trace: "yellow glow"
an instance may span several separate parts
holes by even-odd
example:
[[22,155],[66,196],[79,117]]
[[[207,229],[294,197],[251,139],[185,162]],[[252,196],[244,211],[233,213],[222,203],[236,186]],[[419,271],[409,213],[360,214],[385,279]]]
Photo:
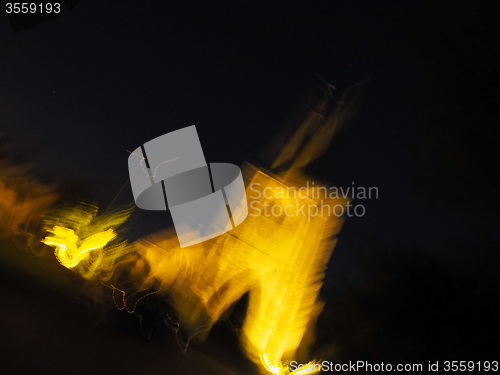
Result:
[[81,241],[81,245],[78,245],[79,237],[75,234],[73,230],[59,226],[55,226],[50,232],[54,235],[46,237],[42,242],[47,245],[56,247],[55,255],[59,262],[65,267],[70,269],[76,267],[80,262],[88,257],[91,251],[104,248],[107,244],[117,236],[115,232],[111,229],[104,232],[96,233]]
[[261,357],[261,362],[264,366],[266,370],[277,375],[284,374],[285,368],[280,364],[279,366],[273,365],[270,362],[267,354],[262,354]]
[[302,367],[291,372],[288,367],[284,366],[280,361],[278,365],[272,365],[269,360],[268,355],[264,353],[261,356],[261,362],[267,371],[276,375],[300,375],[311,374],[319,372],[319,368],[315,368],[315,362],[311,361]]
[[[336,113],[327,116],[330,100],[327,94],[315,111],[311,113],[271,166],[281,174],[275,174],[250,165],[243,169],[249,214],[243,223],[231,231],[210,240],[181,249],[174,230],[169,229],[135,242],[132,247],[139,257],[131,274],[145,276],[140,284],[134,287],[145,296],[136,294],[135,303],[131,303],[133,292],[127,299],[123,290],[111,285],[114,300],[118,308],[133,313],[139,300],[161,290],[177,313],[179,321],[176,325],[189,335],[188,343],[195,335],[202,341],[213,325],[245,295],[249,295],[248,305],[240,336],[243,348],[248,357],[259,366],[261,372],[279,375],[303,375],[317,372],[314,361],[292,372],[281,362],[294,359],[299,351],[306,354],[314,340],[314,324],[323,307],[319,294],[325,270],[344,219],[331,214],[337,206],[345,206],[348,199],[314,194],[313,189],[323,185],[303,174],[304,167],[323,153],[340,122],[345,118]],[[121,247],[112,253],[107,252],[109,242],[116,237],[115,228],[126,220],[127,214],[97,218],[97,207],[89,205],[66,211],[47,228],[53,235],[44,239],[45,244],[56,247],[56,258],[66,267],[78,270],[86,267],[85,277],[94,277],[98,270],[114,267],[115,261],[124,251]],[[138,164],[148,176],[154,176],[159,166],[174,160],[166,160],[146,171],[144,156],[138,155]],[[156,291],[147,293],[154,284]],[[299,192],[298,197],[287,192]],[[121,301],[115,296],[121,294]]]
[[[279,361],[294,359],[299,345],[312,343],[314,321],[323,308],[318,296],[326,266],[335,244],[334,237],[340,229],[342,217],[317,215],[312,217],[300,215],[251,215],[251,205],[261,207],[265,204],[282,206],[291,205],[341,205],[346,203],[344,199],[324,197],[316,199],[308,198],[306,193],[299,199],[289,199],[281,194],[277,199],[276,192],[285,191],[289,187],[305,187],[307,182],[305,176],[295,178],[293,182],[288,182],[249,165],[243,169],[246,180],[249,215],[241,225],[226,234],[200,244],[181,249],[173,229],[138,241],[133,245],[149,266],[150,271],[143,285],[151,285],[155,280],[160,281],[162,289],[168,292],[170,304],[177,310],[182,327],[202,339],[207,335],[210,328],[227,310],[245,294],[249,293],[248,307],[241,332],[242,345],[249,358],[266,372],[280,375],[290,373]],[[302,368],[294,374],[305,374],[314,372],[314,368]]]
[[115,229],[127,219],[130,211],[123,211],[97,217],[97,206],[82,203],[78,205],[55,212],[44,222],[45,229],[49,234],[41,241],[47,245],[55,248],[55,255],[60,264],[69,269],[74,270],[84,277],[90,279],[100,276],[103,281],[111,277],[117,260],[129,251],[126,242],[111,244],[118,236]]

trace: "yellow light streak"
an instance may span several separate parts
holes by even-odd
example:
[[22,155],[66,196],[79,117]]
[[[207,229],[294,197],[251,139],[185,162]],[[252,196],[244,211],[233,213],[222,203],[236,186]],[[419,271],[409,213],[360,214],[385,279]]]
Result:
[[41,240],[47,245],[56,247],[55,255],[59,262],[66,268],[71,269],[75,267],[84,259],[86,259],[91,251],[104,248],[107,244],[117,236],[113,229],[109,229],[106,231],[94,234],[83,240],[79,246],[76,244],[79,242],[79,238],[72,229],[64,228],[65,227],[56,226],[50,231],[54,235]]
[[[335,244],[334,238],[342,224],[342,218],[319,214],[315,216],[293,215],[269,216],[263,215],[249,216],[243,224],[227,234],[203,243],[181,248],[173,231],[166,231],[135,242],[133,247],[148,266],[148,273],[141,288],[158,282],[169,297],[169,301],[178,313],[179,321],[185,332],[197,332],[198,339],[203,340],[214,323],[244,295],[248,293],[248,305],[241,331],[242,346],[249,358],[266,372],[278,375],[288,375],[291,371],[278,361],[294,359],[301,344],[306,348],[314,339],[314,323],[323,306],[318,297],[326,265]],[[276,196],[276,192],[283,191],[290,187],[299,188],[307,185],[305,178],[295,180],[293,184],[249,165],[244,171],[249,182],[247,190],[248,203],[260,207],[271,203],[282,204],[287,197]],[[291,200],[290,204],[329,205],[345,204],[345,199],[324,197],[314,199],[305,197],[300,200]],[[298,369],[294,374],[310,374],[315,372],[313,366]],[[272,193],[265,196],[265,189]],[[202,333],[199,327],[206,327]]]
[[[319,122],[314,119],[306,122],[274,165],[278,170],[291,161],[292,166],[278,175],[250,165],[246,166],[244,173],[247,184],[247,204],[256,214],[248,216],[244,223],[222,236],[181,249],[172,228],[137,241],[131,247],[140,259],[136,262],[132,274],[141,276],[142,282],[133,286],[140,291],[126,297],[125,291],[111,284],[113,299],[118,309],[134,313],[139,300],[161,289],[178,315],[178,326],[193,337],[205,338],[212,326],[245,295],[249,295],[247,309],[240,333],[242,346],[248,357],[264,371],[277,375],[304,375],[318,372],[320,366],[313,361],[292,372],[281,361],[295,358],[299,350],[306,352],[314,340],[314,324],[323,307],[319,294],[326,267],[336,242],[336,238],[344,219],[332,214],[334,207],[347,205],[347,197],[316,196],[310,182],[316,187],[321,186],[303,173],[303,167],[323,153],[341,115],[329,116],[323,116]],[[54,235],[45,238],[43,242],[56,248],[55,255],[63,266],[85,272],[92,277],[107,267],[112,268],[123,250],[120,246],[110,254],[107,244],[116,237],[115,228],[125,222],[128,213],[96,219],[97,207],[90,205],[67,211],[50,224],[48,231]],[[146,170],[144,156],[133,153],[140,158],[136,169],[142,168],[149,177],[155,177],[159,167],[178,158],[167,160]],[[298,197],[288,195],[289,191],[306,191]],[[327,215],[317,207],[331,207]],[[148,292],[153,285],[159,285],[156,291]],[[270,215],[262,208],[272,207]]]
[[302,375],[311,374],[319,372],[319,368],[315,368],[315,361],[311,361],[302,367],[291,372],[289,369],[280,362],[278,365],[272,365],[267,354],[261,354],[261,362],[266,370],[276,375]]
[[261,363],[265,366],[266,370],[276,375],[279,375],[284,374],[284,370],[286,370],[282,365],[276,366],[278,365],[272,365],[269,360],[268,355],[264,353],[264,354],[261,355]]
[[123,256],[132,251],[125,241],[112,243],[118,236],[115,229],[124,223],[130,215],[130,209],[98,216],[98,206],[82,202],[80,204],[55,211],[49,214],[44,221],[44,229],[49,233],[41,242],[55,248],[54,255],[61,265],[76,272],[87,279],[94,279],[98,277],[101,281],[108,281],[112,275],[117,264],[124,261]]
[[[130,314],[134,314],[138,305],[140,301],[147,297],[160,292],[161,288],[157,290],[152,291],[142,295],[136,299],[131,308],[128,305],[128,300],[136,295],[146,291],[150,289],[150,288],[139,290],[133,293],[126,297],[126,292],[123,290],[118,288],[113,285],[104,285],[112,289],[112,295],[113,301],[117,309],[121,311],[126,310]],[[121,307],[116,300],[116,290],[121,294]]]

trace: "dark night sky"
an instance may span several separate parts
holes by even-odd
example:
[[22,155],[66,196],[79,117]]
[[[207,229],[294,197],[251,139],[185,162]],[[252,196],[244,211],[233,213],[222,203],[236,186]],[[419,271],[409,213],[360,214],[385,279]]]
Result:
[[263,7],[247,3],[177,6],[119,1],[101,3],[98,11],[92,3],[82,3],[66,15],[41,26],[13,34],[4,26],[7,38],[2,61],[8,73],[3,81],[4,120],[7,125],[36,140],[57,163],[56,167],[77,168],[87,176],[117,175],[126,168],[122,161],[124,150],[171,130],[192,124],[197,125],[211,160],[225,160],[230,153],[235,161],[256,156],[274,134],[279,125],[302,100],[315,75],[319,74],[342,89],[364,78],[378,76],[389,83],[410,73],[409,81],[417,80],[413,58],[416,53],[417,23],[414,13],[419,11],[410,6],[382,9],[364,4],[341,7],[329,2],[314,6],[296,5],[291,8],[278,5]]
[[[32,158],[54,173],[86,181],[104,208],[128,178],[126,152],[151,139],[184,126],[196,124],[207,161],[223,161],[239,164],[245,160],[256,160],[314,85],[317,74],[338,87],[337,97],[352,84],[370,78],[358,119],[335,139],[327,154],[313,165],[313,173],[325,182],[347,187],[353,180],[358,185],[379,187],[380,200],[366,202],[367,217],[347,221],[327,275],[354,273],[353,279],[367,277],[366,267],[381,267],[386,253],[392,251],[435,261],[464,282],[493,274],[498,257],[490,250],[498,248],[498,174],[492,165],[497,152],[489,127],[496,122],[498,72],[493,56],[492,10],[481,2],[455,2],[450,5],[423,5],[418,2],[265,2],[217,1],[195,2],[109,1],[82,1],[65,15],[37,27],[13,33],[5,16],[0,17],[1,48],[0,123],[23,149],[32,150]],[[137,235],[147,234],[158,214],[143,212],[135,222]],[[121,194],[116,204],[131,202],[132,196],[129,186]],[[325,284],[326,294],[335,292],[335,282]]]

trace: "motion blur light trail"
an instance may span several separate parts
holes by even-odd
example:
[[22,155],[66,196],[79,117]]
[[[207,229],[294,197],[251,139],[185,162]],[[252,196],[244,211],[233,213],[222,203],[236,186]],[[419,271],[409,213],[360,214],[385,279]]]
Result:
[[89,204],[81,203],[74,207],[53,212],[50,218],[44,221],[44,229],[51,234],[45,237],[42,242],[55,248],[55,255],[60,264],[69,269],[73,269],[87,279],[96,279],[98,275],[100,280],[110,279],[118,258],[126,254],[128,250],[126,241],[110,244],[118,236],[115,230],[128,219],[130,211],[123,211],[108,215],[97,217],[98,207]]
[[276,375],[299,375],[314,374],[320,371],[314,365],[317,363],[314,361],[312,361],[300,368],[290,372],[289,367],[283,365],[281,362],[277,365],[272,365],[269,361],[267,354],[261,354],[261,362],[264,367],[267,371],[272,373]]
[[[80,241],[78,236],[70,229],[58,226],[56,226],[48,230],[54,235],[46,237],[43,241],[45,244],[56,247],[55,255],[59,262],[65,267],[70,269],[76,267],[81,261],[86,259],[90,256],[89,252],[95,250],[101,249],[107,245],[107,243],[116,237],[116,233],[111,229],[104,232],[94,234],[85,239]],[[81,241],[81,245],[77,244]]]
[[[136,250],[149,266],[150,271],[144,282],[145,287],[159,280],[163,292],[178,313],[181,329],[191,338],[205,339],[212,327],[230,307],[248,293],[249,301],[240,337],[246,355],[265,373],[285,374],[289,371],[281,365],[271,365],[295,358],[299,349],[305,354],[314,340],[314,324],[323,307],[318,298],[326,266],[336,242],[335,236],[339,233],[344,218],[320,214],[313,217],[287,215],[282,206],[278,215],[249,216],[242,224],[226,234],[203,243],[181,248],[172,229],[135,242]],[[346,94],[333,113],[328,114],[331,103],[331,86],[317,107],[307,117],[288,144],[284,145],[273,165],[274,172],[247,163],[242,169],[247,188],[248,206],[277,206],[296,203],[263,194],[264,189],[273,190],[304,189],[306,198],[301,203],[310,206],[343,206],[349,202],[343,198],[316,198],[310,188],[312,179],[303,172],[304,168],[326,150],[327,144],[338,128],[349,121],[364,85],[357,85],[346,92],[350,99],[346,100]],[[314,373],[313,366],[297,370],[296,374]],[[260,189],[260,194],[249,194],[250,187],[253,192]],[[322,186],[318,181],[314,186]]]
[[[322,216],[307,218],[282,214],[278,217],[248,217],[244,223],[230,232],[215,239],[185,248],[180,248],[174,233],[167,231],[136,242],[136,249],[150,266],[150,272],[144,284],[149,285],[155,280],[160,280],[162,287],[178,314],[184,330],[202,340],[216,321],[245,294],[249,292],[249,303],[241,334],[242,343],[246,353],[253,362],[262,366],[261,356],[264,352],[270,363],[277,363],[284,358],[289,359],[294,358],[300,345],[312,344],[314,322],[323,308],[318,296],[325,268],[335,243],[333,237],[340,229],[342,219]],[[287,188],[283,180],[248,164],[244,169],[244,176],[250,179],[248,186]],[[273,202],[260,194],[261,204],[281,204],[280,200]],[[339,199],[333,199],[328,203],[332,205],[346,203]],[[319,204],[311,199],[309,204]]]
[[[318,297],[325,271],[343,221],[342,217],[319,214],[311,217],[286,214],[282,206],[299,203],[262,194],[265,189],[284,191],[295,189],[305,192],[301,203],[310,206],[345,206],[349,201],[343,197],[317,197],[312,190],[322,185],[306,175],[303,170],[313,160],[321,156],[338,127],[348,122],[362,90],[359,85],[348,91],[334,111],[330,111],[332,86],[329,86],[322,100],[303,122],[289,143],[283,146],[270,171],[247,163],[242,168],[247,192],[261,190],[259,194],[247,194],[247,205],[270,206],[280,208],[277,215],[251,215],[240,225],[229,232],[204,242],[182,248],[172,228],[139,240],[130,245],[117,240],[117,228],[128,219],[129,210],[97,217],[97,206],[82,204],[56,213],[44,223],[46,231],[50,233],[42,242],[55,248],[55,256],[61,264],[88,279],[96,280],[113,289],[113,298],[117,307],[133,314],[139,301],[155,292],[165,298],[178,314],[177,332],[188,335],[187,345],[193,337],[203,342],[214,324],[245,295],[249,295],[248,307],[240,334],[241,343],[246,354],[259,368],[262,373],[287,374],[309,374],[317,372],[313,362],[292,372],[281,363],[295,359],[299,350],[305,356],[314,340],[314,323],[324,307]],[[118,263],[129,253],[134,253],[123,275],[134,285],[135,291],[127,297],[125,291],[109,283]],[[122,297],[120,303],[116,300],[117,294]],[[135,303],[128,303],[134,297]]]

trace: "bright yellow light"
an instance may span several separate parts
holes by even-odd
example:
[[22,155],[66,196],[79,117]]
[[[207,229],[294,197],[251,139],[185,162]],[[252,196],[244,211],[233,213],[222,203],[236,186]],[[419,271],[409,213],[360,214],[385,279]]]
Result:
[[[80,241],[78,236],[70,229],[58,226],[54,226],[50,231],[54,236],[49,236],[42,240],[42,242],[50,246],[56,246],[55,255],[59,262],[65,267],[69,269],[76,267],[81,261],[89,257],[91,251],[104,248],[107,244],[117,236],[113,229],[109,229],[104,232],[97,233],[86,238]],[[77,245],[79,241],[81,245]]]
[[69,269],[74,270],[87,279],[92,279],[100,275],[101,280],[108,279],[112,274],[117,260],[129,251],[126,242],[110,243],[118,237],[115,229],[127,219],[130,211],[123,211],[105,215],[97,216],[97,206],[82,203],[81,204],[55,212],[44,221],[44,228],[49,234],[41,241],[47,245],[55,247],[55,255],[60,264]]
[[[133,313],[141,299],[161,290],[168,294],[168,302],[178,313],[179,327],[190,334],[188,342],[197,334],[202,340],[216,321],[245,295],[249,295],[248,307],[240,333],[241,342],[247,356],[264,371],[277,375],[303,375],[319,372],[313,361],[292,372],[281,361],[294,359],[299,351],[305,353],[314,340],[314,324],[323,307],[319,294],[325,270],[344,219],[333,214],[336,207],[345,205],[348,201],[346,197],[319,196],[315,194],[322,185],[307,177],[303,172],[305,166],[324,152],[331,138],[352,109],[343,100],[344,112],[327,114],[330,101],[330,85],[327,94],[306,119],[289,142],[284,146],[271,168],[281,173],[275,174],[247,164],[244,170],[249,215],[242,224],[231,231],[205,242],[181,248],[173,228],[137,241],[130,247],[124,243],[109,245],[117,236],[115,229],[129,217],[128,211],[97,217],[97,206],[82,204],[59,213],[45,223],[45,228],[50,234],[42,242],[55,248],[55,256],[62,265],[88,278],[110,279],[116,265],[127,251],[133,248],[135,265],[130,273],[144,278],[135,292],[127,298],[125,291],[111,284],[114,302],[118,308]],[[153,168],[147,169],[144,156],[135,154],[139,165],[148,176],[155,177],[159,166],[179,159],[165,160]],[[0,206],[16,207],[11,203],[14,192],[4,197],[0,196]]]
[[280,362],[278,365],[272,365],[269,360],[268,355],[264,353],[261,356],[261,362],[266,370],[276,375],[302,375],[311,374],[319,372],[319,366],[315,366],[315,362],[311,361],[302,367],[291,372],[289,369]]
[[[278,375],[289,374],[289,370],[279,362],[284,359],[289,360],[295,358],[299,345],[306,345],[314,340],[313,329],[315,320],[321,311],[323,305],[318,299],[325,268],[335,244],[334,237],[338,232],[342,223],[342,218],[320,214],[308,216],[293,214],[296,206],[312,207],[320,204],[332,206],[346,204],[344,199],[325,197],[310,199],[306,193],[295,200],[279,193],[291,187],[297,189],[305,187],[308,181],[304,176],[297,177],[292,184],[252,166],[243,169],[247,180],[247,197],[250,214],[241,225],[226,234],[202,243],[180,249],[174,230],[169,230],[134,243],[134,248],[148,264],[150,271],[144,282],[143,288],[158,280],[163,290],[168,291],[170,304],[176,309],[183,329],[204,338],[213,324],[235,303],[245,294],[249,294],[248,307],[241,331],[242,345],[248,357],[265,371]],[[274,208],[267,217],[262,210],[260,215],[252,215],[254,208],[264,209],[265,205]],[[315,372],[313,368],[305,367],[294,374],[307,374]],[[293,205],[288,214],[281,209],[283,204]]]
[[[330,98],[328,94],[306,120],[280,154],[272,167],[282,172],[275,174],[247,164],[243,172],[247,187],[246,192],[249,214],[243,223],[231,231],[205,242],[182,248],[172,228],[135,242],[132,247],[139,258],[130,274],[145,276],[141,284],[134,286],[146,296],[151,287],[164,291],[170,305],[176,310],[179,321],[177,325],[190,335],[188,342],[196,335],[202,341],[216,321],[245,295],[249,296],[247,311],[240,332],[241,342],[247,356],[264,371],[276,375],[303,375],[318,372],[313,361],[292,372],[281,361],[294,359],[299,351],[306,354],[314,340],[314,324],[323,307],[319,294],[325,270],[334,247],[343,219],[333,214],[335,208],[346,204],[349,199],[328,195],[318,196],[317,191],[327,191],[326,187],[306,176],[303,171],[306,165],[324,152],[330,139],[343,119],[343,112],[326,115]],[[113,229],[123,223],[127,214],[96,219],[97,207],[86,206],[64,212],[48,229],[54,235],[45,239],[45,243],[56,247],[56,257],[64,266],[78,270],[88,269],[85,277],[91,277],[106,266],[113,267],[121,249],[108,256],[108,243],[117,236]],[[114,300],[118,308],[134,312],[137,304],[127,303],[133,298],[126,298],[124,290],[111,285]],[[146,170],[144,156],[137,155],[138,164],[148,176],[155,176],[158,167]],[[164,160],[160,165],[174,160]]]
[[284,374],[284,370],[285,370],[281,364],[279,366],[273,365],[270,362],[267,354],[262,354],[261,357],[261,363],[263,364],[267,371],[268,371],[275,374],[275,375],[279,375]]

